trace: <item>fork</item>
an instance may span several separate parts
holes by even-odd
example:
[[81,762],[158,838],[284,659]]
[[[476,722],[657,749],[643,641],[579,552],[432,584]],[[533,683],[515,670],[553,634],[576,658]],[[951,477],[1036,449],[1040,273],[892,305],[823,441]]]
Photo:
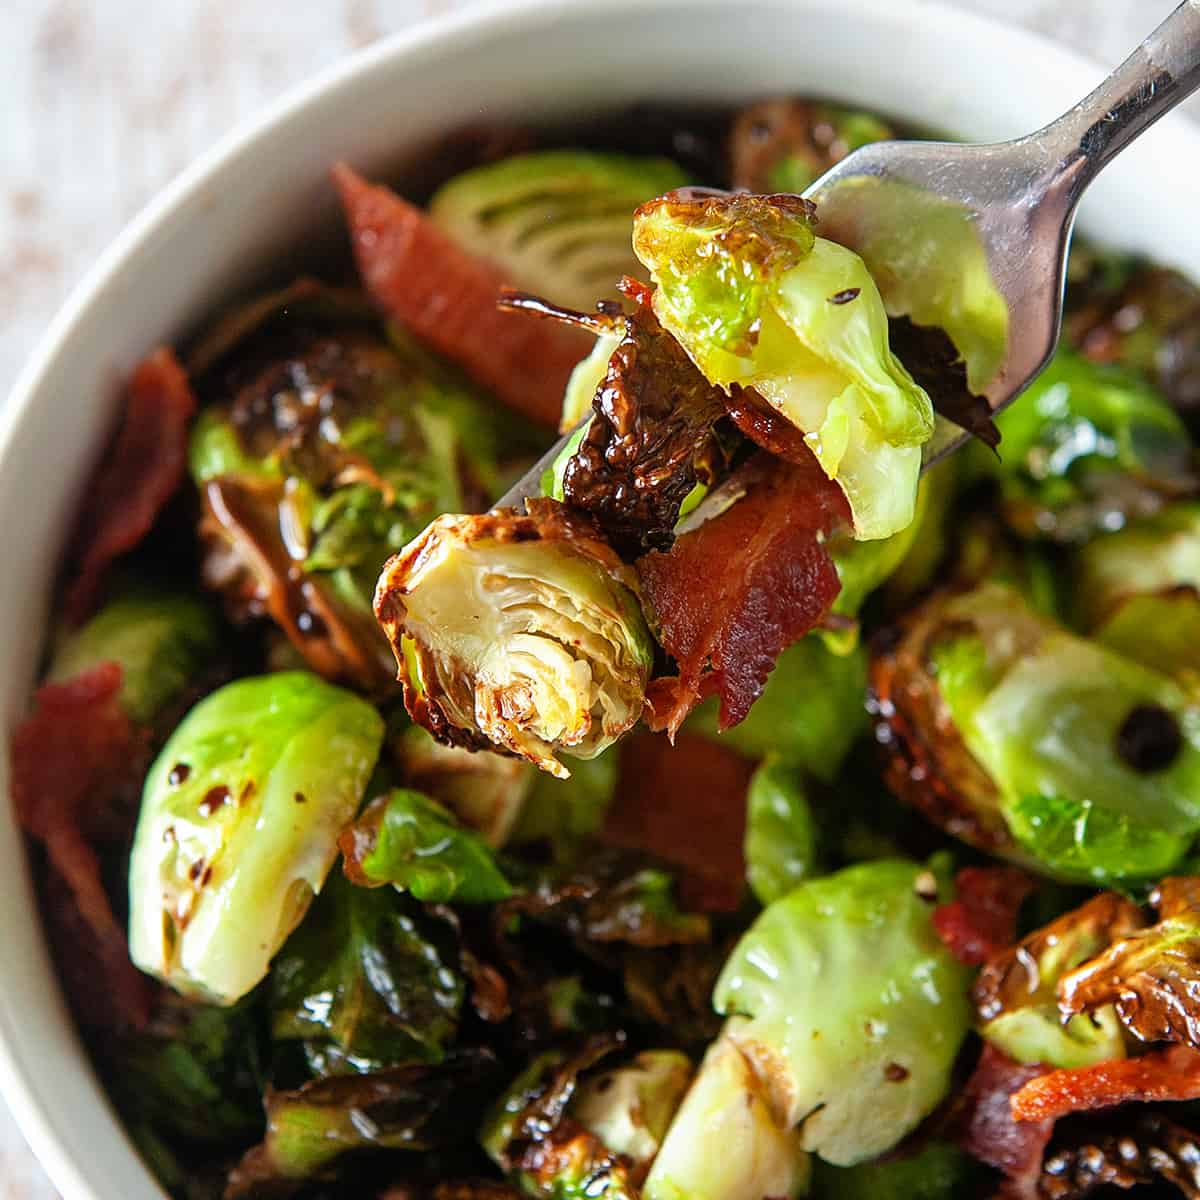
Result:
[[[816,203],[821,233],[859,252],[879,286],[891,316],[908,315],[921,324],[922,300],[942,289],[939,309],[989,315],[986,321],[965,320],[954,341],[966,360],[972,390],[985,397],[994,415],[1007,407],[1046,365],[1061,332],[1067,254],[1077,205],[1087,186],[1117,154],[1200,86],[1200,0],[1185,0],[1115,71],[1077,105],[1037,132],[1001,143],[970,144],[929,141],[885,141],[866,145],[842,159],[804,193]],[[575,431],[571,430],[496,505],[515,505],[540,492],[540,480]],[[969,435],[941,418],[923,457],[927,466],[965,442]]]

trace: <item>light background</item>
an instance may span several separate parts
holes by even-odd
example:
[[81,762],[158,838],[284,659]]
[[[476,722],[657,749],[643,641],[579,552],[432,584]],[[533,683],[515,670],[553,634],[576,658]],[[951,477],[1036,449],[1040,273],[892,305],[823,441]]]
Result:
[[[442,12],[467,8],[468,0],[158,0],[0,0],[0,397],[6,396],[19,368],[64,296],[121,227],[162,185],[215,140],[293,84],[380,37]],[[1177,0],[949,0],[956,5],[1040,30],[1112,67],[1177,3]],[[0,1101],[0,1200],[53,1200],[55,1195]],[[1200,100],[1191,101],[1192,114],[1200,116]]]

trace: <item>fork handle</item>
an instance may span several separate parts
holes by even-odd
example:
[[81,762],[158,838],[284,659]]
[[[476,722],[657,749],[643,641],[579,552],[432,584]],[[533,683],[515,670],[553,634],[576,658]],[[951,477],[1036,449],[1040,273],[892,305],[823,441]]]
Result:
[[1184,0],[1104,82],[1066,114],[1029,139],[1041,145],[1052,159],[1052,174],[1069,179],[1068,190],[1075,201],[1098,172],[1114,157],[1145,130],[1200,87],[1200,0]]

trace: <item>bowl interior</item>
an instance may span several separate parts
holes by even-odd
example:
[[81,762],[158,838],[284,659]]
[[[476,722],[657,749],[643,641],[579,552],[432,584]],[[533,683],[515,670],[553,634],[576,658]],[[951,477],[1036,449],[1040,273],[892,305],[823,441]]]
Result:
[[[601,7],[553,0],[460,17],[370,49],[289,98],[250,129],[228,140],[172,186],[114,245],[60,314],[0,417],[0,511],[6,514],[4,570],[0,574],[0,700],[10,728],[26,705],[62,538],[109,422],[120,382],[138,359],[156,344],[177,339],[229,296],[269,274],[291,274],[339,237],[326,170],[339,157],[370,174],[394,170],[436,134],[466,123],[509,119],[564,120],[644,100],[722,102],[790,92],[819,93],[985,141],[1024,133],[1055,116],[1096,83],[1103,72],[1029,35],[928,3],[893,4],[885,0],[612,0]],[[47,960],[16,826],[0,821],[0,870],[10,882],[0,994],[0,1083],[28,1138],[66,1200],[149,1200],[162,1194],[130,1148],[80,1050]],[[1098,240],[1144,251],[1200,276],[1200,180],[1186,164],[1200,162],[1200,135],[1181,120],[1167,120],[1113,165],[1088,196],[1080,226]],[[0,753],[0,793],[8,793],[8,762]]]

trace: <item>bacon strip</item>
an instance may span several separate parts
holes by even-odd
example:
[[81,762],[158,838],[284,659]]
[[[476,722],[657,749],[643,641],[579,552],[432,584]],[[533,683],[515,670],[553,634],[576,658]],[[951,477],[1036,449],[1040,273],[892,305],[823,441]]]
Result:
[[1020,905],[1033,889],[1033,882],[1026,873],[1015,867],[964,867],[956,876],[956,900],[940,906],[933,913],[932,921],[937,934],[959,961],[971,966],[979,966],[1011,945],[1016,937],[1016,924]]
[[840,489],[828,480],[810,453],[807,460],[793,465],[761,454],[744,468],[747,493],[727,510],[677,539],[669,552],[653,552],[638,559],[637,568],[661,643],[679,665],[679,677],[655,680],[648,691],[648,722],[653,730],[667,729],[672,737],[690,710],[708,694],[720,694],[720,728],[725,729],[742,721],[761,692],[779,654],[822,621],[837,595],[841,584],[821,537],[850,516]]
[[1174,1045],[1133,1058],[1102,1062],[1084,1068],[1056,1070],[1029,1080],[1010,1099],[1012,1114],[1017,1121],[1052,1121],[1073,1113],[1108,1107],[1133,1101],[1179,1101],[1200,1098],[1200,1052],[1186,1046]]
[[557,428],[565,387],[572,368],[590,349],[590,338],[554,322],[531,321],[523,315],[499,310],[496,304],[506,280],[496,268],[459,248],[422,211],[383,186],[369,183],[342,162],[331,170],[342,201],[360,277],[378,306],[439,352],[454,360],[476,381],[493,392],[508,407],[549,428]]
[[684,732],[673,747],[663,736],[637,733],[621,742],[619,783],[601,837],[611,845],[649,852],[682,868],[679,884],[682,907],[690,911],[735,911],[741,902],[744,886],[745,795],[755,765],[735,752],[704,737]]
[[64,960],[77,952],[102,964],[103,974],[84,981],[91,992],[79,1006],[82,1019],[88,1019],[94,999],[105,1013],[114,1008],[125,1022],[137,1027],[149,1016],[150,984],[131,964],[124,933],[116,920],[101,881],[100,862],[87,834],[109,822],[121,789],[140,775],[147,753],[146,739],[132,724],[117,700],[122,676],[120,665],[107,661],[64,683],[42,685],[37,691],[35,711],[15,731],[12,744],[13,798],[18,820],[29,834],[44,844],[51,869],[48,893],[61,896],[54,879],[61,879],[70,891],[48,912],[62,941],[70,943],[63,951]]
[[188,424],[197,406],[185,373],[170,348],[159,348],[138,366],[129,382],[120,429],[89,485],[72,556],[77,565],[64,601],[65,614],[73,624],[82,621],[93,608],[109,564],[139,543],[182,481],[186,469]]

